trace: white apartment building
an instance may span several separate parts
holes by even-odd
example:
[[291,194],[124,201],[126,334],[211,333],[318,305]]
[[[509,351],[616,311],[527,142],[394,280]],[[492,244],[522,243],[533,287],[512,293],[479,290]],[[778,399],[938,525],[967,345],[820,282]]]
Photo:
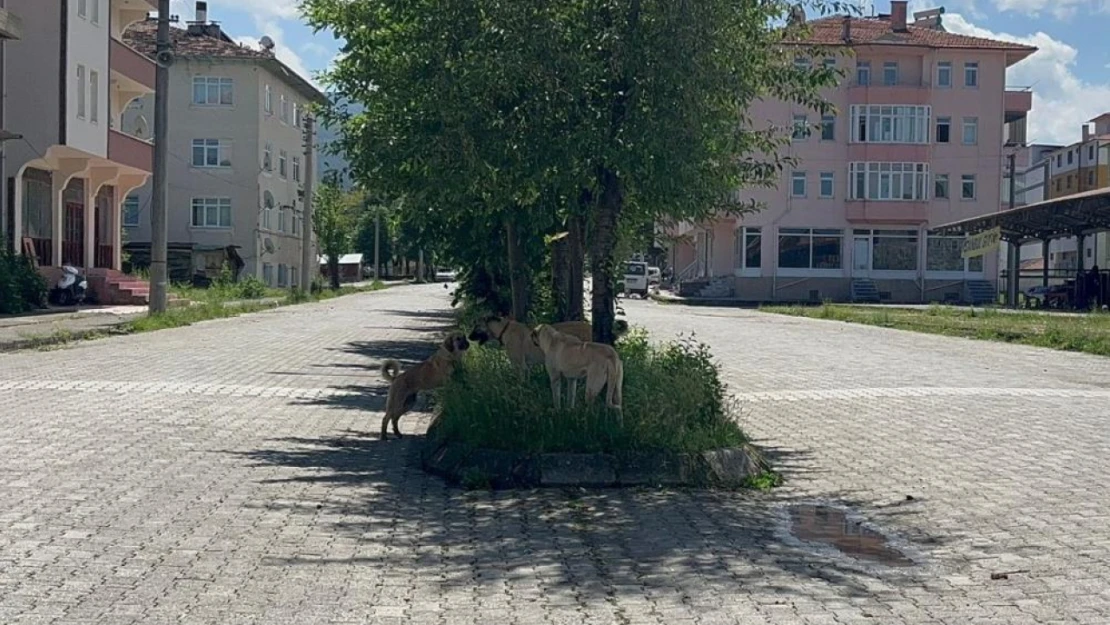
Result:
[[[325,101],[325,95],[275,57],[271,45],[256,49],[239,45],[207,18],[207,2],[196,2],[196,19],[185,29],[171,28],[176,60],[170,73],[168,188],[169,192],[168,234],[171,280],[188,280],[197,275],[214,278],[225,262],[239,270],[238,276],[252,275],[277,288],[298,285],[302,255],[305,161],[304,117],[311,104]],[[129,249],[138,257],[150,251],[150,185],[126,199],[123,223]],[[153,97],[133,104],[124,121],[129,130],[139,134],[152,133]],[[127,41],[149,57],[155,53],[156,20],[148,20],[128,30]]]

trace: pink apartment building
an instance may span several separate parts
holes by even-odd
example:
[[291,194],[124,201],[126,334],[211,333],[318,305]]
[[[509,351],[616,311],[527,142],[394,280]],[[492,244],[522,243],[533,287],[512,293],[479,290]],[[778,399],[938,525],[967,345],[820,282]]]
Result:
[[810,43],[828,47],[828,58],[795,60],[799,63],[837,64],[848,74],[829,96],[839,113],[823,118],[809,110],[776,101],[758,101],[751,112],[754,121],[796,128],[788,152],[802,161],[797,169],[784,171],[778,189],[743,189],[740,195],[764,202],[765,210],[738,218],[720,218],[709,224],[682,224],[671,256],[686,296],[729,296],[752,301],[874,300],[907,301],[981,300],[993,298],[998,254],[964,260],[960,253],[960,240],[930,235],[930,227],[1000,209],[1004,144],[1024,143],[1026,117],[1031,108],[1031,92],[1006,90],[1005,69],[1037,51],[1032,47],[948,33],[940,25],[942,9],[916,13],[908,24],[906,1],[894,0],[891,14],[865,18],[837,16],[811,21]]
[[143,21],[158,4],[153,0],[5,0],[5,5],[20,16],[27,35],[18,41],[8,42],[4,48],[5,94],[4,127],[24,138],[5,142],[4,175],[8,191],[5,198],[5,235],[19,252],[34,256],[49,278],[62,263],[90,269],[92,288],[107,301],[108,282],[132,284],[117,273],[121,264],[121,209],[127,194],[143,185],[152,172],[153,146],[149,141],[122,132],[120,120],[130,101],[154,92],[155,64],[123,42],[122,35],[130,24]]

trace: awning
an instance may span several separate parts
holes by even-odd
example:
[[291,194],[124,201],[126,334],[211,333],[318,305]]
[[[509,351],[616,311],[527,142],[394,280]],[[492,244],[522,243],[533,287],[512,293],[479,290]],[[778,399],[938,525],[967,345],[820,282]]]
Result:
[[1101,188],[950,223],[932,228],[933,232],[944,235],[973,235],[994,228],[1000,228],[1003,238],[1010,241],[1019,242],[1067,237],[1110,230],[1110,188]]

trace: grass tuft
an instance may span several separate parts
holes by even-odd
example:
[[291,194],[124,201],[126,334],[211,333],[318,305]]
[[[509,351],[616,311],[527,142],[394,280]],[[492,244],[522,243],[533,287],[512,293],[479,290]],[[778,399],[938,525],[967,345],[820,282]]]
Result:
[[616,414],[604,408],[603,394],[592,406],[585,405],[582,382],[574,410],[555,411],[546,373],[538,366],[523,374],[512,367],[502,349],[474,346],[466,356],[465,364],[436,397],[441,410],[437,437],[480,447],[527,453],[642,451],[693,452],[740,445],[748,440],[737,423],[738,407],[727,395],[707,346],[690,339],[657,345],[649,343],[646,332],[634,329],[617,344],[624,366],[623,406],[624,427],[619,426]]

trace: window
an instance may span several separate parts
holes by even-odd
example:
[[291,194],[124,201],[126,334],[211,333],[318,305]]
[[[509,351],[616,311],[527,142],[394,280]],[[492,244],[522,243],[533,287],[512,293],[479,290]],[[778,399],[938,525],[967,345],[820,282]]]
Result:
[[737,263],[737,267],[741,269],[759,269],[761,266],[761,228],[757,227],[743,227],[737,240],[738,246]]
[[79,17],[86,18],[88,14],[88,0],[77,0],[77,13]]
[[949,198],[949,178],[948,174],[936,174],[934,178],[934,197],[937,199],[945,199]]
[[811,66],[809,59],[799,57],[794,59],[794,64],[797,69],[804,70],[809,70]]
[[283,264],[278,264],[277,277],[277,286],[283,288],[287,286],[288,276],[288,269],[286,265],[282,263]]
[[939,62],[937,66],[937,87],[952,87],[952,62]]
[[823,61],[823,67],[827,69],[835,69],[836,65],[836,58],[824,58]]
[[951,117],[938,117],[936,122],[935,139],[936,143],[950,143]]
[[287,124],[289,121],[289,102],[284,94],[280,96],[280,121]]
[[284,233],[288,231],[287,220],[287,210],[283,207],[278,211],[279,215],[279,223],[278,228],[279,232]]
[[824,115],[821,120],[821,141],[835,141],[835,116],[829,115]]
[[301,229],[300,227],[302,218],[299,211],[296,211],[295,209],[291,210],[292,216],[291,214],[292,235],[299,235]]
[[835,177],[834,172],[821,172],[819,176],[820,185],[819,186],[819,196],[822,198],[832,198],[834,195],[834,185]]
[[779,268],[792,269],[814,269],[837,270],[842,268],[842,247],[843,231],[836,229],[807,229],[783,228],[779,230],[778,263]]
[[805,172],[797,171],[793,171],[791,178],[791,196],[799,198],[805,197],[807,182]]
[[878,271],[916,271],[918,264],[918,233],[914,230],[854,230],[854,237],[858,238],[865,237],[870,240],[871,253],[870,258],[871,265],[870,269]]
[[264,146],[263,159],[263,172],[272,172],[273,168],[273,148],[271,142],[266,142]]
[[857,85],[866,86],[870,84],[870,75],[871,71],[870,62],[866,61],[858,61],[856,65],[856,81]]
[[883,69],[883,84],[886,86],[893,86],[898,84],[898,62],[884,62]]
[[966,259],[962,258],[962,247],[965,237],[941,236],[930,234],[927,239],[926,252],[926,272],[981,272],[983,257],[979,256]]
[[966,87],[974,88],[978,86],[978,62],[968,62],[964,64],[964,83]]
[[1069,165],[1073,164],[1074,160],[1073,159],[1073,153],[1070,149],[1067,153],[1067,162]]
[[231,228],[231,198],[214,198],[192,198],[192,227],[197,228]]
[[134,195],[130,195],[124,200],[122,215],[122,221],[123,227],[135,227],[139,226],[140,210],[139,198]]
[[1057,168],[1062,167],[1062,155],[1057,153],[1056,158],[1056,164]]
[[301,127],[301,109],[297,102],[292,102],[292,113],[293,125],[299,128]]
[[268,286],[273,286],[274,276],[273,265],[269,263],[262,263],[262,279],[264,283]]
[[1095,148],[1093,145],[1088,147],[1088,161],[1091,161],[1095,159]]
[[264,88],[264,110],[266,114],[273,114],[273,108],[272,91],[271,86],[267,84]]
[[100,0],[89,0],[90,9],[90,13],[89,17],[92,24],[100,24]]
[[793,115],[793,123],[792,140],[803,140],[807,138],[809,133],[807,126],[807,116],[803,114],[801,115]]
[[292,160],[292,177],[294,181],[299,182],[301,181],[301,162],[299,156],[294,156]]
[[207,168],[226,168],[231,166],[230,156],[231,150],[231,141],[218,139],[193,139],[192,144],[192,166]]
[[89,120],[93,123],[98,123],[99,117],[99,73],[94,70],[90,70],[89,75],[89,87],[90,91],[89,98]]
[[234,104],[233,89],[233,80],[227,77],[197,76],[193,78],[193,89],[192,104],[200,106],[230,106]]
[[902,143],[923,144],[928,142],[928,126],[932,107],[921,106],[853,105],[850,110],[851,116],[852,141],[870,143]]
[[850,199],[857,200],[905,201],[923,201],[927,199],[926,188],[929,172],[928,164],[907,162],[851,162],[849,169],[851,182],[850,187]]
[[272,229],[272,216],[275,206],[274,198],[271,192],[267,190],[264,193],[263,197],[264,201],[262,221],[262,227],[265,229]]
[[86,70],[84,65],[79,64],[76,69],[77,91],[77,117],[83,119],[86,117],[86,91],[87,87],[86,82]]
[[978,121],[977,117],[964,117],[962,123],[962,143],[965,145],[973,145],[977,144],[977,133]]
[[284,179],[287,178],[287,168],[288,156],[286,150],[279,150],[279,176]]
[[974,200],[976,196],[976,176],[973,174],[965,174],[961,176],[961,199],[966,200]]

